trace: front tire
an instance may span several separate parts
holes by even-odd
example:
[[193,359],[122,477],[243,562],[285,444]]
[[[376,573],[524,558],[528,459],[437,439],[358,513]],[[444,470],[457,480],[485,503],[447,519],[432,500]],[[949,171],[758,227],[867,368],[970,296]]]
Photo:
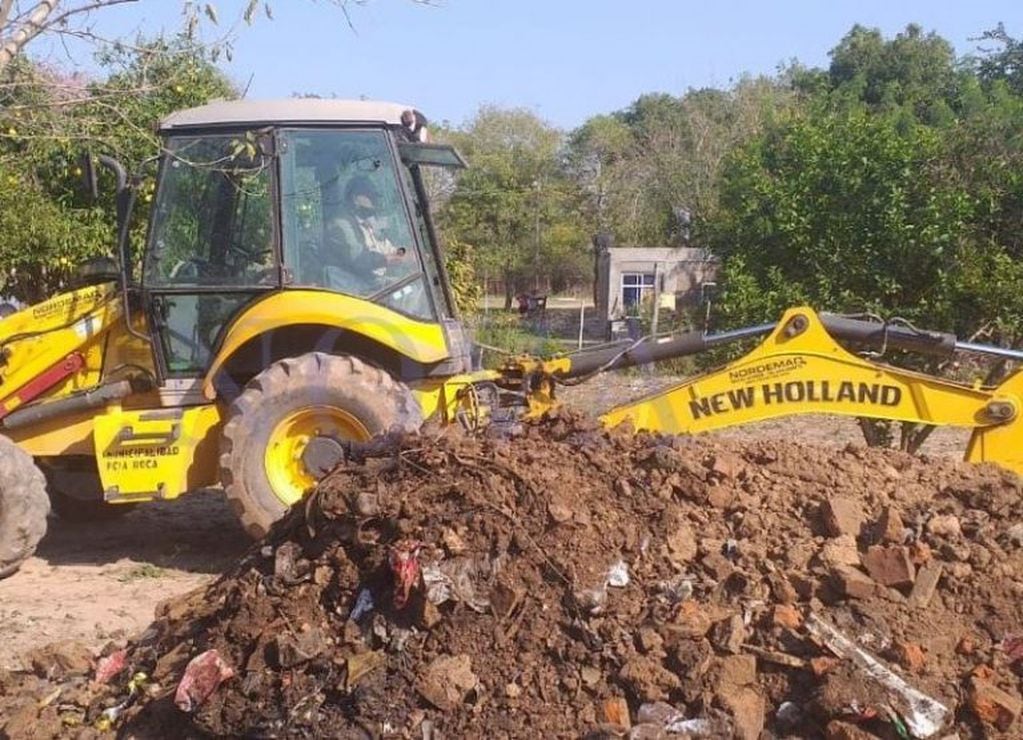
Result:
[[8,438],[0,437],[0,578],[4,578],[16,572],[23,562],[34,553],[38,543],[46,532],[49,503],[44,476],[31,457]]
[[409,389],[386,372],[352,357],[315,352],[276,362],[254,378],[230,407],[221,440],[220,472],[227,499],[247,532],[256,539],[264,536],[272,524],[314,487],[324,471],[309,467],[310,441],[329,444],[331,440],[365,441],[393,430],[411,432],[420,429],[423,414]]

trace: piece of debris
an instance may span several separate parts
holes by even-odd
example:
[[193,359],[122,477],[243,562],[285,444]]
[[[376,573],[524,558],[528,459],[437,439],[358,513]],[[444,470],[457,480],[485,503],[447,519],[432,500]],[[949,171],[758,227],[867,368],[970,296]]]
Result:
[[403,540],[391,546],[388,560],[394,579],[394,594],[393,601],[395,609],[403,609],[408,602],[411,592],[419,583],[421,574],[421,566],[419,560],[419,554],[422,547],[421,543],[415,540]]
[[971,709],[979,719],[996,727],[1003,732],[1008,731],[1015,723],[1023,708],[1023,702],[1020,697],[1006,692],[987,680],[973,675],[969,680],[968,702]]
[[127,668],[127,649],[120,649],[103,658],[98,661],[94,679],[98,683],[103,684],[107,683]]
[[909,556],[908,549],[902,546],[888,546],[874,545],[869,547],[867,551],[862,557],[862,563],[873,580],[885,586],[908,586],[913,584],[915,577],[915,568]]
[[61,679],[75,675],[83,675],[89,673],[92,668],[92,653],[86,645],[76,640],[66,640],[51,643],[29,651],[25,656],[26,661],[34,673],[41,678],[54,679]]
[[[36,727],[55,735],[105,729],[131,736],[234,737],[298,734],[313,737],[487,737],[714,738],[916,736],[938,729],[930,740],[1018,734],[1022,651],[1018,552],[1005,530],[1023,518],[1019,479],[993,466],[970,466],[883,450],[818,448],[787,439],[745,441],[611,432],[563,411],[549,418],[523,424],[517,437],[492,438],[453,430],[397,440],[400,450],[346,460],[263,541],[208,586],[162,605],[153,624],[126,646],[125,667],[106,683],[86,680],[113,671],[113,643],[98,666],[85,654],[80,673],[50,678],[0,672],[0,722],[23,734]],[[185,692],[190,713],[171,706],[188,665],[211,648],[236,675],[209,692]],[[935,534],[926,527],[938,513],[959,519],[959,535]],[[719,452],[734,456],[734,476],[711,468]],[[826,507],[842,521],[829,537],[821,515]],[[129,671],[153,677],[126,690]],[[846,639],[838,643],[820,620]]]
[[928,607],[935,592],[939,581],[943,573],[944,567],[941,562],[932,560],[924,564],[917,573],[909,598],[909,605],[921,609]]
[[476,688],[479,682],[472,670],[472,662],[468,655],[463,654],[455,656],[443,656],[436,659],[426,667],[416,682],[416,689],[423,698],[435,707],[444,711],[452,711],[463,702]]
[[822,519],[826,531],[829,536],[836,537],[845,535],[855,537],[859,536],[866,518],[861,503],[849,497],[833,496],[823,503],[821,510]]
[[174,704],[183,712],[191,713],[208,700],[221,684],[235,675],[233,669],[222,659],[217,650],[213,649],[196,656],[189,662],[175,692]]
[[915,689],[886,667],[876,658],[858,646],[840,632],[822,620],[815,614],[811,613],[806,622],[808,631],[837,656],[852,661],[868,677],[880,684],[890,695],[890,700],[916,738],[931,738],[944,727],[950,713],[945,705]]

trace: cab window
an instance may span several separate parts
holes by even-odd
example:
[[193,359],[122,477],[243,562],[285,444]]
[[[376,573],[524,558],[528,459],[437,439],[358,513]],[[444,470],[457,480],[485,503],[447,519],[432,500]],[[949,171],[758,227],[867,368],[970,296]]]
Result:
[[400,190],[393,158],[385,131],[359,131],[289,130],[281,132],[281,209],[285,279],[289,285],[325,289],[374,300],[416,318],[431,319],[435,316],[422,274],[423,269]]
[[151,287],[266,285],[275,281],[272,206],[270,191],[271,161],[237,135],[181,137],[169,140],[154,210],[144,280]]

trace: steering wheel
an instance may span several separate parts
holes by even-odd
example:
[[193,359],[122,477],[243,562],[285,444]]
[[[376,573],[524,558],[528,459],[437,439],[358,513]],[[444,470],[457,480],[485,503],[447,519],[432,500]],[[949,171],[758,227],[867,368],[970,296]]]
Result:
[[178,261],[170,271],[168,277],[171,281],[178,282],[197,282],[204,277],[210,275],[211,271],[209,262],[204,259],[196,257],[191,257],[186,259]]

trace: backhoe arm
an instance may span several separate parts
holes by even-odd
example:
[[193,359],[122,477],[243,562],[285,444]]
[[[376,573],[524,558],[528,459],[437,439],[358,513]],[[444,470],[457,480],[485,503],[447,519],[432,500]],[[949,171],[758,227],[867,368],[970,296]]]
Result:
[[779,322],[713,335],[699,333],[614,345],[546,361],[511,360],[503,377],[517,377],[527,389],[533,413],[552,404],[555,384],[582,380],[605,370],[694,354],[737,339],[767,335],[760,345],[741,358],[723,367],[642,399],[614,408],[600,418],[608,427],[628,422],[638,429],[680,434],[702,432],[796,414],[820,413],[964,427],[975,429],[965,457],[972,462],[993,461],[1023,474],[1023,429],[1019,419],[1023,401],[1023,376],[1016,372],[997,388],[958,383],[870,361],[847,350],[838,341],[881,352],[894,348],[945,358],[957,350],[979,351],[1020,361],[1023,353],[1015,350],[961,343],[951,334],[923,331],[905,324],[887,324],[816,313],[810,307],[789,309]]

